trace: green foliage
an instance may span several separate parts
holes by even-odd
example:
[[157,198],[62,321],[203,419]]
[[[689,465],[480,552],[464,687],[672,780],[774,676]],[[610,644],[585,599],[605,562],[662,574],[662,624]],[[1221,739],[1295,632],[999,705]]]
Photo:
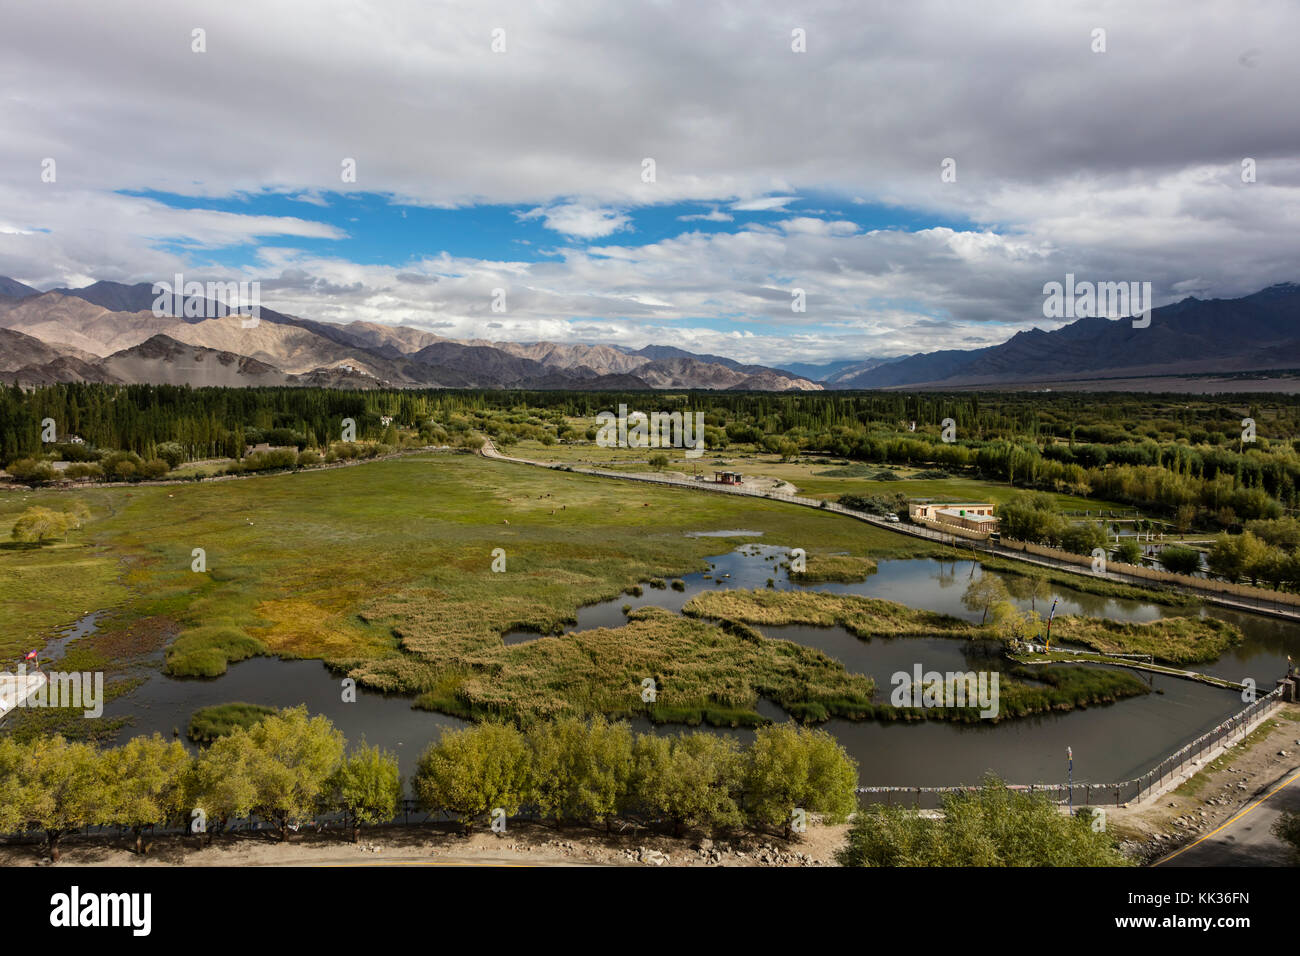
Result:
[[1116,545],[1115,550],[1116,559],[1121,562],[1133,565],[1140,565],[1143,551],[1141,545],[1135,540],[1131,538],[1126,538]]
[[14,761],[12,754],[8,759],[11,781],[8,785],[0,785],[0,791],[7,791],[17,799],[8,813],[23,825],[38,827],[46,832],[48,847],[55,862],[60,858],[60,840],[63,835],[84,825],[103,821],[106,815],[104,766],[101,754],[90,744],[67,741],[61,736],[36,738]]
[[56,510],[38,506],[29,507],[16,519],[11,532],[11,537],[14,541],[39,545],[58,538],[65,539],[71,531],[80,529],[89,515],[89,510],[83,502],[73,502],[65,510]]
[[1194,549],[1175,545],[1167,545],[1159,553],[1159,560],[1163,568],[1173,573],[1189,575],[1194,573],[1200,569],[1201,556],[1200,552]]
[[265,718],[248,730],[236,729],[227,739],[246,736],[250,746],[247,768],[254,792],[252,811],[278,825],[282,839],[287,839],[290,821],[307,817],[314,812],[328,780],[341,763],[345,746],[343,735],[324,716],[310,717],[304,705]]
[[1211,572],[1230,582],[1235,582],[1244,575],[1254,584],[1262,576],[1268,572],[1268,564],[1273,550],[1262,540],[1247,530],[1238,536],[1224,533],[1217,537],[1207,556],[1207,566]]
[[529,800],[543,815],[560,819],[604,822],[614,817],[621,807],[632,771],[633,738],[627,724],[607,722],[602,716],[588,722],[565,718],[537,725],[530,732],[532,774]]
[[840,822],[856,808],[857,765],[828,732],[787,724],[769,726],[758,730],[748,753],[744,771],[746,809],[755,825],[782,828],[789,837],[796,810],[821,813],[828,822]]
[[1106,537],[1103,529],[1100,524],[1089,522],[1083,522],[1067,525],[1060,533],[1059,538],[1061,548],[1071,553],[1089,555],[1096,549],[1104,549],[1106,545]]
[[141,832],[144,828],[168,820],[184,810],[184,778],[190,766],[190,757],[178,741],[166,742],[158,733],[150,737],[136,737],[102,755],[108,797],[100,813],[100,822],[128,827],[135,835],[137,852],[142,850]]
[[996,605],[1008,600],[1009,594],[1007,587],[999,577],[993,574],[981,572],[980,576],[971,580],[962,596],[962,603],[968,610],[981,613],[981,626],[987,622],[989,611]]
[[357,749],[348,754],[326,784],[329,805],[341,808],[347,815],[355,843],[362,825],[385,822],[395,816],[402,791],[402,781],[396,757],[380,748],[366,746],[364,739]]
[[941,819],[931,819],[906,808],[872,805],[856,813],[847,844],[837,857],[843,866],[902,867],[932,867],[1123,866],[1132,864],[1117,850],[1114,839],[1102,831],[1094,831],[1091,819],[1083,813],[1072,817],[1062,813],[1044,794],[1013,791],[995,777],[988,777],[980,789],[945,794]]
[[266,717],[276,712],[274,708],[239,702],[200,708],[193,713],[188,724],[187,733],[188,738],[197,743],[208,744],[238,728],[246,729]]
[[438,743],[431,745],[420,758],[414,780],[415,792],[423,807],[453,812],[460,815],[468,827],[500,806],[508,814],[515,813],[526,798],[530,784],[531,751],[523,735],[511,725],[482,724],[477,726],[444,733]]
[[627,801],[635,812],[652,820],[667,820],[679,835],[687,827],[714,831],[740,827],[745,819],[737,800],[743,788],[743,761],[736,742],[731,738],[699,733],[668,736],[638,735],[634,746],[631,794]]

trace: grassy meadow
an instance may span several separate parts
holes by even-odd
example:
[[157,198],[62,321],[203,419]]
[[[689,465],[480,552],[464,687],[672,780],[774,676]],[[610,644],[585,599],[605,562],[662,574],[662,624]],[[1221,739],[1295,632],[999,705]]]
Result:
[[[422,705],[464,715],[497,714],[522,720],[558,713],[647,712],[665,719],[748,721],[759,694],[833,713],[870,694],[870,682],[817,653],[780,641],[762,641],[700,621],[638,619],[609,633],[555,635],[581,605],[612,598],[643,582],[706,569],[704,558],[752,539],[686,537],[687,531],[758,530],[768,543],[804,548],[812,559],[831,553],[884,557],[931,553],[928,544],[799,506],[623,483],[452,454],[427,454],[339,469],[181,485],[93,487],[70,491],[37,491],[0,497],[0,528],[33,503],[59,509],[74,497],[87,503],[92,519],[65,544],[0,550],[0,574],[21,598],[0,604],[0,655],[11,660],[90,610],[108,609],[97,634],[76,643],[77,653],[112,672],[155,660],[176,676],[216,676],[231,662],[256,654],[320,658],[372,688],[417,695]],[[654,676],[665,688],[652,711],[640,699],[641,681]],[[554,636],[507,647],[500,635],[518,628]],[[505,572],[493,572],[494,549],[504,550]],[[202,549],[206,570],[194,571],[195,549]]]

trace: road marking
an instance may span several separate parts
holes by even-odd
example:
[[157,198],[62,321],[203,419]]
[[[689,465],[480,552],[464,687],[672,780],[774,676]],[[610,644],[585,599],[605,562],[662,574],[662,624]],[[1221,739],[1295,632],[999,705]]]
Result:
[[1242,810],[1219,827],[1192,843],[1185,846],[1152,864],[1154,866],[1158,866],[1174,858],[1213,836],[1222,830],[1243,817],[1263,803],[1270,797],[1300,777],[1300,772],[1297,772],[1254,803]]

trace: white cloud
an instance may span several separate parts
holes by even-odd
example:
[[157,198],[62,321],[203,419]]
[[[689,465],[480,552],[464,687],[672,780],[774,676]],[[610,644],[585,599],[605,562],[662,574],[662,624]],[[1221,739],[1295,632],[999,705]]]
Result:
[[677,217],[678,221],[688,222],[693,221],[728,222],[734,222],[734,217],[715,207],[707,213],[690,214],[682,215]]
[[627,227],[630,221],[628,216],[614,209],[595,207],[577,203],[566,203],[544,208],[540,207],[518,215],[520,221],[540,218],[546,228],[566,235],[584,239],[602,238]]
[[781,211],[790,203],[795,201],[800,197],[794,196],[772,196],[734,202],[728,207],[734,211]]
[[[1287,55],[1284,38],[1300,33],[1300,11],[1291,0],[1256,0],[1247,16],[1219,3],[1173,0],[1100,7],[1009,0],[995,9],[932,0],[862,11],[825,3],[804,11],[808,53],[791,54],[786,4],[758,1],[739,18],[728,7],[681,2],[558,5],[390,0],[380,17],[348,0],[253,5],[124,0],[109,12],[99,0],[9,4],[0,41],[1,273],[41,286],[73,283],[73,277],[144,279],[209,265],[218,250],[257,244],[266,237],[339,240],[344,231],[308,217],[335,190],[444,209],[484,203],[520,204],[556,235],[606,246],[560,250],[556,262],[512,263],[458,257],[456,245],[420,262],[435,284],[400,281],[393,270],[286,248],[262,247],[249,278],[300,270],[277,307],[320,318],[448,322],[462,333],[484,327],[482,289],[507,282],[513,290],[502,335],[566,337],[598,320],[618,340],[736,349],[752,360],[914,351],[933,342],[923,322],[951,322],[955,338],[978,342],[1041,319],[1041,284],[1069,273],[1152,280],[1159,297],[1240,294],[1296,276],[1300,245],[1300,142],[1284,96],[1300,85],[1300,58]],[[632,244],[637,210],[679,202],[699,204],[680,221],[725,223],[740,211],[780,213],[760,226]],[[301,218],[175,208],[122,190],[223,198],[277,191],[304,204]],[[950,224],[912,232],[858,229],[835,208],[897,206],[900,220]],[[780,293],[794,283],[808,290],[809,313],[795,316]],[[1100,15],[1108,30],[1110,52],[1093,55],[1088,42]],[[192,54],[188,36],[201,12],[209,52]],[[490,30],[507,27],[509,53],[491,53]],[[57,183],[40,181],[42,158],[58,159]],[[940,182],[942,158],[957,159],[957,182]],[[1240,181],[1242,158],[1258,161],[1257,182]],[[356,183],[340,181],[343,159],[357,160]],[[640,179],[645,156],[656,159],[655,183]],[[788,208],[802,195],[829,213]]]

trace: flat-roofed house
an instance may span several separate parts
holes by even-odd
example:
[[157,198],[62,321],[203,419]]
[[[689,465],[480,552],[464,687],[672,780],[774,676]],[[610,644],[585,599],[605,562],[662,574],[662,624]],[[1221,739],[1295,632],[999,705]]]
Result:
[[993,503],[965,503],[929,502],[912,504],[910,510],[911,518],[951,525],[973,531],[984,533],[998,533],[998,519],[993,513],[994,507]]

